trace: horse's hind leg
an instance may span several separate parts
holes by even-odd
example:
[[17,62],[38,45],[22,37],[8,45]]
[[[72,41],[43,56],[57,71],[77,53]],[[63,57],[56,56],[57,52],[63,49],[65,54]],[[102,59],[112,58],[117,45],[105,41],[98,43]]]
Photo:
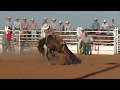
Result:
[[49,62],[50,62],[50,59],[48,55],[49,53],[49,49],[47,47],[47,50],[46,55]]

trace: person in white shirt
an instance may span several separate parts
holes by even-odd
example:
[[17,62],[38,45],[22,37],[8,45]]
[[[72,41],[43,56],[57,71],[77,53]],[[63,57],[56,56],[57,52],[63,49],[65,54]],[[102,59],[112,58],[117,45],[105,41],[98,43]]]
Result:
[[101,32],[101,35],[107,35],[108,34],[109,30],[109,26],[108,25],[107,20],[104,20],[102,24],[101,30],[104,31],[108,31],[108,32]]
[[57,30],[57,23],[55,18],[53,18],[51,23],[51,27],[54,31]]

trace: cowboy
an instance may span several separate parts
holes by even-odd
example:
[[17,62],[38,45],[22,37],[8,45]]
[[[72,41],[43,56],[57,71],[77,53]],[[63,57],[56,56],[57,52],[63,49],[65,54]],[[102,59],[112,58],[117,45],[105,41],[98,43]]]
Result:
[[82,31],[81,35],[77,37],[80,39],[81,39],[80,42],[80,50],[81,54],[84,54],[84,49],[83,51],[84,47],[84,43],[85,33],[83,28],[79,29]]
[[21,24],[21,30],[28,30],[29,23],[27,21],[27,17],[26,19],[24,16],[23,21]]
[[[19,34],[18,30],[19,32],[21,29],[21,21],[20,23],[19,18],[16,18],[14,23],[13,24],[13,29],[15,32],[15,34]],[[18,32],[16,32],[16,31],[17,31]]]
[[5,24],[6,28],[8,25],[8,29],[12,30],[13,22],[11,21],[11,17],[9,17],[11,16],[7,17],[7,20]]
[[[109,26],[108,25],[107,20],[104,20],[102,24],[102,29],[101,27],[102,31],[108,31],[109,30]],[[101,32],[102,35],[107,35],[109,33],[107,32]]]
[[109,26],[111,30],[114,30],[116,26],[115,21],[116,20],[112,19],[112,22],[110,26]]
[[48,24],[47,19],[47,17],[44,17],[44,21],[42,23],[42,27],[44,24]]
[[[93,31],[96,31],[100,30],[100,25],[97,18],[94,18],[94,21],[91,27]],[[97,34],[96,32],[95,34]]]
[[[83,41],[84,43],[84,54],[88,56],[89,55],[93,55],[92,54],[91,44],[93,41],[92,37],[89,37],[86,31],[85,36],[85,37]],[[89,53],[90,50],[90,54]]]
[[[69,21],[66,21],[65,30],[66,31],[72,31],[73,29]],[[70,33],[72,32],[68,32]]]
[[34,37],[36,40],[36,34],[38,29],[38,25],[37,24],[34,20],[35,19],[31,18],[31,23],[29,25],[28,29],[32,31],[31,32],[32,36],[31,34],[32,39],[32,41]]
[[51,27],[54,31],[57,30],[57,23],[55,18],[53,18],[51,23]]

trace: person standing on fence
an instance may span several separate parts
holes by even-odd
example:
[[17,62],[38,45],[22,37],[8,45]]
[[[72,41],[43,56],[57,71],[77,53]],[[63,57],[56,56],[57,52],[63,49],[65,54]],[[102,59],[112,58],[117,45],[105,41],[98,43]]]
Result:
[[55,18],[53,18],[51,23],[51,27],[55,32],[57,29],[57,23]]
[[83,54],[84,54],[84,43],[85,33],[83,28],[81,28],[81,30],[82,32],[80,36],[77,37],[80,39],[81,39],[80,42],[80,53]]
[[42,27],[44,24],[48,24],[47,19],[47,17],[44,17],[44,21],[42,23]]
[[[96,31],[100,30],[100,25],[97,18],[94,18],[94,22],[93,22],[91,27],[92,29],[92,31]],[[97,34],[96,32],[95,34]]]
[[[26,19],[24,16],[23,21],[21,24],[21,29],[23,34],[28,34],[28,29],[29,23],[27,21],[27,17]],[[27,37],[29,36],[27,35],[22,35]],[[26,30],[26,31],[25,32],[25,30]],[[27,38],[26,39],[27,41]]]
[[116,26],[115,21],[116,20],[112,19],[112,22],[110,26],[109,26],[111,30],[114,30]]
[[60,21],[59,22],[58,29],[60,32],[61,35],[62,31],[64,31],[64,25],[62,23],[64,22]]
[[2,34],[2,52],[5,53],[6,53],[6,31],[4,29],[2,32],[3,36]]
[[[102,31],[109,31],[109,27],[107,21],[108,20],[104,20],[102,24],[102,29],[101,27]],[[109,34],[107,33],[109,32],[103,32],[100,34],[105,35]]]
[[13,24],[13,29],[15,34],[19,34],[19,31],[21,31],[21,21],[20,23],[19,18],[16,18],[14,23]]
[[12,30],[13,22],[11,21],[11,17],[9,17],[11,16],[7,17],[7,20],[5,24],[6,28],[8,25],[8,29]]
[[36,40],[36,34],[38,29],[38,25],[37,24],[34,20],[35,19],[31,18],[31,23],[30,23],[28,28],[30,28],[28,29],[32,31],[31,32],[32,36],[31,34],[32,41],[33,39]]
[[[84,41],[84,54],[88,56],[89,55],[92,55],[91,43],[92,41],[90,37],[88,35],[86,31],[85,36],[83,43]],[[90,50],[90,54],[89,53]]]
[[[65,31],[73,31],[73,29],[69,21],[67,21],[66,20]],[[67,32],[70,33],[72,32]]]

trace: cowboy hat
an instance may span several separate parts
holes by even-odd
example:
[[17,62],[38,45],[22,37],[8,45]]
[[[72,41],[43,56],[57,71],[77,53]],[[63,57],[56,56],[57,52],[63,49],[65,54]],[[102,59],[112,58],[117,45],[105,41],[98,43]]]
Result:
[[94,21],[99,20],[96,18],[94,18]]
[[26,20],[28,18],[24,17],[23,20]]
[[44,17],[44,20],[47,20],[47,17]]
[[31,20],[34,20],[34,18],[31,18]]
[[17,18],[14,19],[19,20],[18,16]]
[[55,21],[57,19],[53,18],[52,21]]
[[66,21],[66,23],[69,23],[69,21]]
[[105,19],[103,22],[107,22]]
[[8,15],[7,19],[11,19],[10,15],[9,17]]
[[44,24],[43,27],[44,30],[48,30],[50,25],[48,24]]
[[59,21],[59,23],[62,23],[62,21]]

